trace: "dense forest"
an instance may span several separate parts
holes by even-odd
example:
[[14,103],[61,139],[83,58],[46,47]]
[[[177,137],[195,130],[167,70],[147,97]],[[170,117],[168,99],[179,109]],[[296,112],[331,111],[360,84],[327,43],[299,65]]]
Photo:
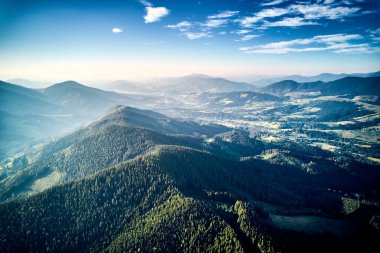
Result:
[[[1,181],[0,228],[0,247],[2,252],[236,252],[316,252],[343,249],[348,252],[356,250],[359,246],[363,249],[378,248],[376,239],[379,235],[378,219],[380,212],[378,200],[380,172],[377,166],[361,163],[309,146],[297,145],[290,142],[264,143],[248,132],[221,128],[214,126],[198,126],[194,123],[182,122],[165,134],[157,124],[171,124],[171,120],[150,112],[118,107],[104,117],[83,128],[15,161],[21,170]],[[42,187],[57,174],[59,178],[54,184]],[[151,124],[136,120],[138,114],[143,115]],[[180,134],[181,125],[184,125],[184,133]],[[189,136],[188,128],[195,133]]]

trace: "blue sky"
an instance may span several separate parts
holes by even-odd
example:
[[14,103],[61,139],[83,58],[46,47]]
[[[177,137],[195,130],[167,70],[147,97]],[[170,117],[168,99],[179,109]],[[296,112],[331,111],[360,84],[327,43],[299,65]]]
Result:
[[325,72],[339,73],[344,72],[368,72],[380,70],[380,27],[379,14],[380,0],[265,0],[261,1],[247,0],[181,0],[141,1],[135,0],[113,1],[84,0],[80,1],[64,0],[0,0],[0,79],[7,79],[19,77],[37,80],[50,80],[54,81],[70,79],[85,80],[128,79],[132,80],[163,76],[175,76],[197,73],[229,77],[264,75],[300,74],[309,75]]

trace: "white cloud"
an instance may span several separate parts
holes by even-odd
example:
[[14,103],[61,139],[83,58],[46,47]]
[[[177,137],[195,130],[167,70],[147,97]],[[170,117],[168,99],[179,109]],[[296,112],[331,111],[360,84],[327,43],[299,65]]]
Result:
[[311,20],[320,19],[325,18],[323,19],[328,19],[333,20],[340,19],[347,16],[351,16],[352,15],[360,10],[360,8],[354,7],[347,7],[341,6],[333,7],[329,5],[323,5],[319,4],[307,5],[297,4],[289,7],[289,10],[292,12],[303,14],[305,19]]
[[124,31],[120,28],[116,27],[112,29],[112,32],[115,33],[120,33]]
[[247,35],[243,36],[239,39],[235,41],[247,41],[252,39],[255,38],[259,37],[259,35]]
[[209,34],[205,32],[194,33],[190,32],[185,32],[187,33],[184,33],[187,38],[191,40],[198,39],[206,37],[209,37]]
[[201,26],[209,28],[217,28],[222,26],[223,25],[227,24],[229,21],[226,19],[212,19],[208,20],[204,23],[201,24]]
[[334,2],[334,0],[325,0],[324,3],[325,4],[330,4]]
[[380,47],[374,47],[365,46],[361,47],[353,47],[341,49],[334,51],[336,53],[370,53],[375,53],[380,52]]
[[249,16],[239,20],[240,23],[243,27],[248,28],[254,26],[252,25],[267,18],[270,18],[282,16],[288,13],[289,12],[287,9],[279,8],[273,8],[271,9],[266,9],[261,11],[257,13],[253,16]]
[[334,34],[332,35],[324,35],[314,36],[313,39],[319,42],[328,44],[332,44],[340,42],[344,42],[350,40],[356,39],[360,39],[364,38],[360,35],[358,34]]
[[267,2],[260,4],[263,6],[268,6],[277,5],[285,2],[288,0],[275,0]]
[[380,28],[378,28],[374,30],[371,30],[369,29],[365,31],[368,32],[370,37],[371,37],[372,40],[376,43],[380,41]]
[[162,17],[164,17],[168,15],[170,11],[167,8],[163,7],[149,7],[149,6],[145,8],[146,10],[146,14],[144,17],[145,23],[151,23],[159,21]]
[[295,27],[309,25],[318,25],[318,23],[316,22],[311,21],[307,21],[303,18],[299,17],[294,17],[290,18],[286,18],[282,20],[273,22],[267,22],[263,25],[266,27]]
[[140,0],[140,3],[146,7],[153,7],[153,6],[149,1],[145,0]]
[[193,25],[189,22],[187,21],[183,21],[181,22],[180,22],[174,25],[170,25],[166,26],[168,28],[181,30],[179,31],[185,31],[189,30],[192,26]]
[[358,44],[352,44],[347,41],[353,40],[362,39],[363,37],[357,34],[334,34],[330,35],[321,35],[315,36],[311,38],[302,39],[298,39],[287,41],[275,42],[253,47],[243,47],[238,49],[251,54],[255,53],[264,54],[283,54],[293,52],[307,52],[328,51],[332,51],[336,53],[345,53],[352,52],[369,51],[370,45],[366,43]]
[[224,11],[217,14],[211,15],[206,18],[211,19],[217,18],[215,19],[228,18],[236,15],[240,12],[239,11],[235,11],[227,10],[228,11]]
[[[317,3],[312,4],[304,2],[300,2],[296,4],[293,4],[285,8],[268,8],[260,11],[251,16],[247,16],[238,20],[237,20],[243,28],[249,28],[263,23],[267,24],[262,28],[278,26],[287,26],[292,27],[306,25],[316,25],[320,23],[314,22],[313,21],[321,19],[338,20],[355,15],[359,12],[360,8],[348,6],[339,6],[333,1],[325,0],[327,1],[320,1]],[[269,20],[281,16],[290,15],[297,15],[297,17],[288,17],[280,21],[271,21]],[[261,4],[265,6],[270,5],[274,5],[276,1]]]
[[236,34],[240,34],[238,35],[244,34],[246,34],[252,31],[247,29],[246,29],[243,29],[239,30],[233,31],[230,33]]

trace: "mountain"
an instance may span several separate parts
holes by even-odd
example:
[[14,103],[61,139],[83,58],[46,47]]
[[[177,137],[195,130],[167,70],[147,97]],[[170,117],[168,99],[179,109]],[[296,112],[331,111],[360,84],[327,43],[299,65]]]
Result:
[[252,106],[253,103],[276,102],[282,101],[282,99],[276,96],[268,94],[249,91],[245,92],[234,92],[212,93],[208,93],[208,92],[197,95],[197,100],[199,104],[207,104],[208,107],[237,107]]
[[39,139],[64,130],[69,127],[69,121],[72,121],[73,119],[69,111],[55,104],[38,91],[26,88],[16,85],[0,81],[0,122],[1,128],[0,137],[0,159],[4,157],[9,151],[18,151],[24,143]]
[[114,82],[103,85],[103,86],[106,90],[110,90],[122,93],[128,93],[145,94],[150,92],[149,87],[145,87],[147,86],[143,83],[140,83],[123,80],[119,80]]
[[156,145],[178,145],[203,149],[202,140],[191,136],[213,136],[230,129],[216,125],[201,125],[194,122],[179,121],[155,112],[122,106],[118,106],[110,110],[107,114],[86,127],[72,133],[44,146],[41,151],[28,159],[34,161],[24,169],[15,171],[15,175],[6,177],[0,184],[0,200],[3,201],[14,198],[21,198],[45,189],[53,185],[88,176],[101,169],[141,154]]
[[[203,250],[230,252],[317,252],[328,249],[352,249],[359,246],[366,249],[376,245],[376,233],[369,230],[368,220],[361,221],[354,217],[347,216],[341,224],[342,228],[336,233],[341,234],[346,229],[357,229],[353,232],[345,231],[349,236],[341,238],[334,234],[305,233],[301,231],[284,229],[274,221],[274,217],[288,217],[283,213],[290,212],[296,206],[320,208],[328,201],[333,203],[339,213],[340,194],[328,193],[323,189],[333,186],[327,182],[323,184],[312,176],[294,168],[252,160],[232,161],[190,148],[175,146],[157,146],[145,154],[130,160],[118,163],[84,179],[57,186],[24,200],[11,202],[0,205],[0,231],[0,245],[3,252],[47,251],[101,251],[120,252],[149,251],[168,252]],[[255,202],[257,200],[278,204],[267,209]],[[312,222],[341,222],[338,220],[321,218]],[[347,181],[347,186],[355,181],[357,185],[362,183],[360,177]],[[316,216],[305,216],[308,210],[304,208],[304,223]],[[332,184],[341,184],[348,176],[344,176]],[[347,203],[355,204],[354,200],[347,199]],[[362,225],[361,230],[356,225],[358,221]],[[293,213],[292,220],[299,218]],[[371,189],[373,184],[365,186]],[[323,188],[318,190],[317,185]]]
[[373,95],[380,96],[380,77],[369,77],[365,78],[359,77],[347,77],[345,78],[330,82],[325,84],[322,90],[322,94],[329,95],[339,95],[343,94],[354,95]]
[[204,75],[194,74],[186,76],[175,78],[163,78],[154,80],[150,84],[156,91],[169,94],[176,95],[184,94],[189,93],[212,92],[220,92],[243,91],[254,91],[258,89],[251,84],[240,82],[236,82],[221,78],[212,77]]
[[126,101],[130,97],[113,92],[109,92],[94,88],[83,85],[73,81],[66,81],[66,82],[55,84],[47,88],[41,90],[42,95],[43,94],[51,100],[63,107],[68,109],[78,114],[83,114],[95,116],[116,105],[121,103],[122,101]]
[[299,83],[295,81],[291,80],[286,80],[278,82],[277,82],[262,88],[261,91],[266,92],[280,96],[288,93],[295,92],[316,92],[321,90],[322,88],[323,82],[303,83]]
[[346,77],[335,81],[325,82],[300,83],[291,80],[287,80],[275,83],[267,86],[261,89],[262,91],[277,95],[284,95],[288,93],[297,92],[319,92],[319,94],[328,96],[331,95],[350,95],[354,96],[359,95],[380,95],[380,77],[368,77],[364,78],[358,77]]
[[47,82],[43,82],[35,81],[19,78],[13,78],[15,79],[10,79],[5,81],[9,83],[15,84],[29,88],[35,88],[33,89],[42,88],[49,86],[49,83]]
[[[120,94],[92,88],[70,81],[41,90],[33,90],[6,84],[1,90],[8,98],[4,99],[5,116],[20,114],[19,119],[27,119],[23,112],[31,113],[30,124],[36,124],[41,132],[49,125],[39,121],[37,115],[59,118],[73,126],[63,115],[93,119],[74,131],[46,143],[37,141],[39,145],[0,162],[0,252],[246,252],[369,252],[378,247],[379,229],[380,174],[378,153],[380,149],[378,134],[377,77],[357,78],[348,77],[332,82],[299,83],[292,81],[285,81],[269,87],[269,92],[279,95],[250,91],[204,92],[175,95],[175,99],[162,100],[158,97]],[[118,102],[142,104],[142,109],[121,105],[112,106]],[[159,112],[168,108],[182,119],[167,116]],[[189,114],[197,118],[197,122],[187,120]],[[10,127],[16,120],[5,118]],[[232,128],[217,125],[211,122],[221,123]],[[93,118],[97,111],[104,113]],[[12,142],[5,140],[5,147]],[[209,78],[197,75],[193,78]],[[160,111],[147,110],[153,107]],[[171,101],[182,101],[182,105]]]
[[282,81],[289,80],[295,81],[299,83],[303,83],[318,82],[318,81],[325,82],[329,82],[333,81],[347,77],[376,77],[380,76],[380,71],[376,72],[366,73],[358,73],[344,74],[346,73],[338,74],[324,73],[314,76],[310,76],[290,75],[281,77],[262,79],[251,82],[252,84],[260,87],[269,85],[278,82]]
[[165,108],[161,99],[157,98],[153,99],[151,96],[119,94],[119,93],[106,91],[86,86],[73,81],[66,81],[68,82],[59,83],[43,89],[31,89],[16,85],[4,82],[0,82],[0,116],[1,114],[0,124],[3,129],[0,134],[1,138],[0,143],[0,160],[8,154],[20,151],[35,141],[55,136],[74,129],[83,123],[105,112],[115,105],[121,104],[141,107],[146,108],[152,107],[157,108],[157,104],[162,105],[158,108]]

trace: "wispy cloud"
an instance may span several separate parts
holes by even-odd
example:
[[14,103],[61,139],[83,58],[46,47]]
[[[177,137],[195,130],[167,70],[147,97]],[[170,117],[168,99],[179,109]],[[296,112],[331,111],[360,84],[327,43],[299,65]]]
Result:
[[327,19],[334,20],[343,18],[354,14],[360,10],[360,8],[356,7],[337,6],[333,6],[324,4],[315,4],[311,5],[301,4],[297,4],[289,7],[290,12],[298,13],[304,15],[304,18],[309,20],[322,19]]
[[192,24],[190,22],[186,21],[181,21],[183,22],[180,22],[174,25],[168,25],[165,27],[173,29],[177,29],[181,31],[188,31],[192,26]]
[[303,39],[297,39],[293,40],[270,43],[258,46],[250,47],[242,47],[238,49],[251,54],[282,54],[294,52],[310,52],[327,51],[329,50],[338,53],[369,52],[374,50],[368,43],[354,44],[347,42],[353,40],[363,39],[362,35],[356,34],[333,34],[331,35],[320,35],[309,38]]
[[240,34],[238,35],[250,33],[251,31],[252,30],[244,29],[240,29],[242,30],[237,30],[230,32],[234,34]]
[[374,30],[370,30],[370,29],[365,32],[368,32],[371,39],[375,42],[380,42],[380,28],[378,28]]
[[287,9],[279,8],[274,8],[270,9],[266,9],[259,12],[252,16],[245,17],[237,21],[240,22],[241,26],[245,28],[249,28],[253,26],[254,24],[267,18],[270,18],[282,16],[288,13],[288,11]]
[[[183,21],[176,24],[166,26],[167,28],[176,29],[182,32],[187,38],[191,40],[198,39],[206,37],[210,37],[213,29],[224,27],[231,22],[230,18],[238,14],[240,12],[238,11],[225,10],[227,11],[222,11],[216,14],[210,15],[205,18],[204,22],[193,22],[191,23],[187,21]],[[226,30],[219,33],[221,35],[226,34]]]
[[235,40],[238,41],[248,41],[254,38],[256,38],[260,36],[258,35],[245,35],[243,36],[239,39]]
[[202,32],[194,33],[190,32],[187,32],[183,34],[189,39],[192,40],[199,39],[211,36],[208,34],[210,33]]
[[115,33],[120,33],[124,31],[120,28],[116,27],[112,29],[112,32]]
[[214,19],[217,18],[215,19],[228,18],[236,15],[240,12],[239,11],[235,11],[227,10],[228,11],[223,11],[217,14],[211,15],[206,18],[210,19]]
[[146,0],[139,0],[141,1],[139,2],[145,6],[146,14],[144,15],[144,19],[145,23],[151,23],[160,21],[161,18],[166,16],[171,12],[165,7],[154,7],[153,4]]
[[280,4],[285,2],[288,0],[271,0],[273,1],[268,1],[261,4],[261,6],[271,6]]
[[222,26],[228,23],[229,21],[226,19],[210,19],[208,20],[204,23],[201,24],[201,26],[208,28],[217,28]]
[[[292,4],[284,8],[272,7],[264,9],[256,13],[251,16],[247,16],[237,20],[243,28],[249,28],[258,26],[262,29],[263,28],[281,26],[293,27],[307,25],[319,25],[316,21],[321,19],[330,20],[340,20],[355,15],[360,11],[360,7],[344,6],[340,6],[335,3],[335,1],[326,1],[324,2],[320,1],[317,3],[312,3],[300,2],[296,4]],[[272,1],[261,4],[264,6],[268,6],[286,2],[284,1]],[[274,20],[272,19],[280,17],[282,16],[288,16],[282,20]],[[291,17],[287,15],[292,15]]]
[[318,23],[316,22],[304,20],[306,19],[299,17],[293,17],[291,18],[284,18],[283,20],[272,22],[266,22],[264,23],[264,27],[295,27],[309,25],[318,25]]

